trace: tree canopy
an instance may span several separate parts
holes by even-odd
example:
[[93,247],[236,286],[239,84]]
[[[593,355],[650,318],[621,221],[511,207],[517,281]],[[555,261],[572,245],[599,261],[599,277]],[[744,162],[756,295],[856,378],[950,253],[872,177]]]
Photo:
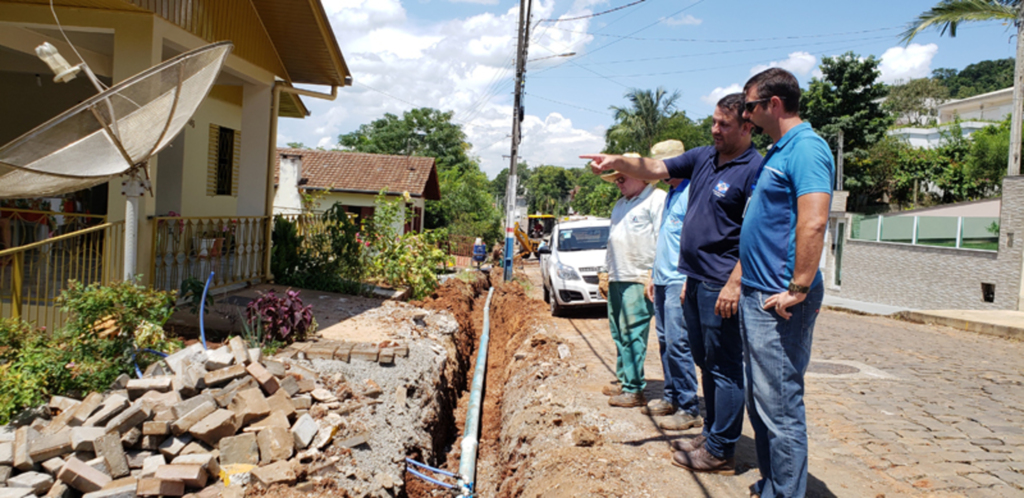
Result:
[[680,95],[677,91],[670,93],[661,87],[654,90],[632,89],[624,95],[630,105],[623,107],[609,106],[614,113],[615,123],[606,131],[606,146],[616,150],[646,154],[664,129],[668,119],[676,113],[675,104]]
[[891,87],[885,101],[883,108],[896,115],[897,123],[921,126],[928,126],[934,124],[937,120],[937,107],[948,99],[949,89],[934,78],[920,78],[905,82],[901,82]]
[[962,70],[943,68],[933,70],[933,79],[948,89],[949,95],[953,98],[960,99],[1008,88],[1013,86],[1014,62],[1012,58],[982,61],[968,65]]

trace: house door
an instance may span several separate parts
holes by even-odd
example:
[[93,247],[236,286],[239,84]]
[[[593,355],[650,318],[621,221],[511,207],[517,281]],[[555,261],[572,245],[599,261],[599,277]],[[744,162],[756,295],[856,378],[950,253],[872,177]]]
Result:
[[836,243],[835,248],[835,258],[834,281],[834,285],[838,287],[841,286],[841,278],[842,256],[845,237],[845,222],[841,221],[837,223],[835,238]]

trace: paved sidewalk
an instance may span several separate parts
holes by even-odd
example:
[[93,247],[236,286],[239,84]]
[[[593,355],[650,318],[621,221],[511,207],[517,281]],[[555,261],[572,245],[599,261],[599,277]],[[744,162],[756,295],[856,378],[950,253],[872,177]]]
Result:
[[910,321],[922,323],[942,325],[958,329],[1019,340],[1024,340],[1024,312],[1007,310],[915,310],[902,312],[899,316]]
[[825,294],[823,302],[823,307],[829,309],[854,312],[859,314],[887,316],[910,310],[906,308],[880,304],[854,300]]

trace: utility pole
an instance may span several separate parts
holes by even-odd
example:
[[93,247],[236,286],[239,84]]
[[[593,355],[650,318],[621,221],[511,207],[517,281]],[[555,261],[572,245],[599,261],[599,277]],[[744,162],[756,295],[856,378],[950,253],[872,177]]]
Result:
[[843,191],[843,178],[844,156],[844,134],[842,128],[838,132],[837,162],[836,166],[835,190],[839,191]]
[[530,13],[532,6],[532,0],[520,0],[520,4],[514,97],[511,153],[506,195],[506,239],[504,259],[504,281],[511,281],[513,276],[514,228],[515,224],[514,215],[516,208],[518,150],[521,137],[520,125],[523,117],[522,95],[529,39],[529,31]]
[[[1010,143],[1008,158],[1007,176],[1015,176],[1020,175],[1022,122],[1024,118],[1024,83],[1024,1],[1018,6],[1017,18],[1015,23],[1017,28],[1017,41],[1013,93],[1013,105],[1011,122]],[[1022,288],[1022,297],[1024,297],[1024,288]]]

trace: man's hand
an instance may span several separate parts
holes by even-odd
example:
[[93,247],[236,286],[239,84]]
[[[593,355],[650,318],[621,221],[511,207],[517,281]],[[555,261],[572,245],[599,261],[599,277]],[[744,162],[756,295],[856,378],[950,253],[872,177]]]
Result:
[[725,319],[730,318],[738,313],[738,305],[741,287],[739,280],[730,279],[727,283],[721,290],[715,305],[715,314]]
[[580,158],[584,159],[588,159],[592,162],[590,164],[593,174],[600,174],[605,171],[612,168],[606,166],[613,160],[613,156],[604,154],[595,154],[593,155],[581,155]]
[[608,300],[609,290],[609,284],[608,273],[598,273],[599,280],[598,287],[599,291],[599,295],[604,299]]
[[679,298],[680,298],[680,302],[681,306],[684,305],[685,301],[686,291],[686,281],[684,281],[682,285]]
[[645,291],[644,293],[647,299],[653,303],[655,299],[654,298],[654,289],[655,291],[653,280],[649,278],[645,285]]
[[782,318],[787,320],[791,318],[792,314],[788,312],[788,308],[800,303],[805,300],[806,294],[787,291],[770,296],[766,301],[763,309],[768,310],[774,309]]

